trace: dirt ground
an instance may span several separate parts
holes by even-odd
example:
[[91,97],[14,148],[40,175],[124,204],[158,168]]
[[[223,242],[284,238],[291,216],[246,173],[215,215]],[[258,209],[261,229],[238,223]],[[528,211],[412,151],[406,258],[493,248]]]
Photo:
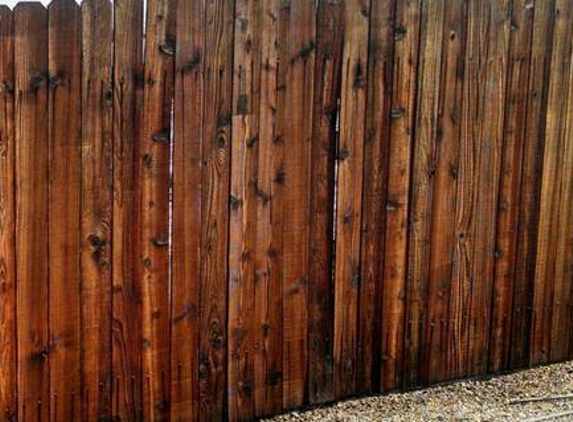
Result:
[[416,391],[350,400],[305,411],[290,413],[266,420],[274,422],[307,421],[404,421],[412,422],[423,421],[528,421],[532,422],[545,421],[573,421],[573,361],[561,364],[556,364],[484,380],[463,381]]

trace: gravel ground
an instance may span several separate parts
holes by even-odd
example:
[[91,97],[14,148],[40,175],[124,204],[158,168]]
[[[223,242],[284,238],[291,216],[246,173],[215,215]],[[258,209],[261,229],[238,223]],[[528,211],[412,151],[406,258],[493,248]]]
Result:
[[[270,422],[313,421],[409,421],[536,421],[573,421],[573,362],[567,362],[483,380],[470,380],[409,392],[370,397],[346,401],[305,411],[290,413],[266,420]],[[528,402],[518,401],[535,397],[538,401]],[[569,415],[558,416],[558,413],[570,411]]]

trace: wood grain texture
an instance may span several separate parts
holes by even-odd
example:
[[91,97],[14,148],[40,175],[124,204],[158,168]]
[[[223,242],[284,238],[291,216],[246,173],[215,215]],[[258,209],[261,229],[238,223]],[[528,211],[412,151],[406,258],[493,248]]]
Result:
[[81,418],[81,394],[80,253],[81,234],[80,229],[80,197],[81,173],[80,169],[81,101],[81,11],[76,2],[69,0],[56,0],[48,7],[49,21],[48,38],[49,74],[49,230],[49,298],[50,390],[51,407],[50,416],[52,420],[76,420]]
[[545,137],[545,122],[547,109],[549,78],[554,20],[554,1],[538,2],[535,6],[532,26],[531,51],[527,100],[527,112],[523,156],[518,237],[517,241],[515,279],[514,283],[510,356],[510,368],[522,368],[529,364],[532,316],[533,290],[536,264],[537,242],[537,233],[539,217],[541,179]]
[[288,409],[300,406],[305,401],[308,370],[308,347],[307,322],[309,253],[308,248],[309,235],[310,189],[310,167],[313,105],[314,101],[314,79],[316,47],[316,3],[303,0],[290,0],[289,39],[289,66],[286,79],[286,102],[288,125],[284,133],[285,150],[284,167],[283,273],[283,408]]
[[511,338],[512,308],[515,276],[519,210],[521,202],[522,171],[527,109],[527,94],[529,73],[529,61],[531,46],[532,22],[534,12],[533,8],[526,8],[526,1],[514,0],[511,17],[510,49],[507,67],[507,86],[505,102],[505,118],[503,136],[502,170],[500,182],[497,215],[496,246],[499,256],[495,263],[493,292],[492,315],[489,352],[489,369],[495,373],[509,368],[509,355]]
[[391,119],[388,179],[386,206],[386,224],[384,258],[384,277],[382,314],[382,347],[381,386],[385,392],[402,386],[402,369],[405,332],[405,310],[409,201],[411,162],[411,155],[415,128],[416,92],[421,6],[421,1],[417,0],[397,1],[394,35],[395,44],[394,51]]
[[169,194],[170,184],[169,167],[174,68],[175,44],[175,3],[164,0],[152,0],[147,2],[144,71],[144,83],[141,138],[139,162],[140,194],[140,217],[139,238],[140,250],[139,275],[142,292],[142,348],[143,418],[151,420],[161,420],[166,418],[170,410],[170,312],[176,312],[175,308],[170,309],[169,264]]
[[338,150],[336,221],[335,304],[334,321],[334,379],[335,397],[342,397],[350,394],[356,390],[356,380],[358,341],[358,302],[360,286],[360,243],[362,208],[362,169],[364,158],[365,104],[366,106],[368,59],[369,1],[350,0],[345,3],[344,16],[345,37],[343,45],[340,116],[340,134]]
[[50,407],[49,375],[48,358],[51,348],[48,329],[48,249],[49,245],[48,218],[48,145],[46,141],[48,134],[48,82],[47,78],[48,64],[48,17],[47,10],[39,3],[17,5],[14,12],[15,53],[16,173],[16,269],[18,276],[17,288],[18,388],[18,417],[23,420],[48,420]]
[[113,142],[112,129],[113,107],[112,72],[112,4],[107,0],[88,0],[82,3],[82,42],[83,56],[82,79],[82,106],[81,159],[82,172],[81,195],[81,237],[82,363],[82,419],[93,420],[111,418],[112,363],[110,358],[112,349],[111,332],[112,302],[111,293],[112,253],[111,249],[112,237]]
[[317,44],[315,72],[315,89],[313,119],[313,136],[311,156],[311,186],[309,288],[309,322],[308,326],[309,346],[308,367],[309,399],[310,403],[323,403],[334,399],[333,354],[334,316],[334,301],[332,277],[332,263],[334,255],[333,232],[334,206],[334,179],[337,132],[338,101],[340,94],[340,85],[342,65],[342,42],[344,34],[344,4],[321,0],[318,4],[317,17]]
[[15,420],[17,407],[16,388],[16,323],[15,220],[15,127],[14,104],[14,26],[13,13],[6,5],[0,8],[0,190],[0,283],[3,287],[0,292],[0,415],[7,421]]
[[210,421],[223,420],[226,414],[225,404],[227,325],[226,321],[227,311],[228,242],[230,161],[231,147],[231,119],[232,88],[233,22],[234,0],[217,0],[206,2],[205,11],[204,38],[205,42],[203,71],[204,83],[203,139],[202,148],[203,161],[202,180],[203,191],[202,208],[201,281],[200,364],[199,362],[200,419]]
[[[200,278],[202,206],[202,145],[203,81],[201,77],[203,70],[203,37],[204,11],[202,3],[189,0],[178,2],[176,13],[178,46],[175,59],[174,134],[173,237],[172,315],[171,320],[171,395],[170,418],[177,421],[197,420],[199,413],[199,377],[201,373],[199,369],[199,311]],[[157,355],[157,363],[161,364],[161,359]]]
[[404,386],[409,387],[426,383],[428,378],[426,363],[430,356],[424,352],[428,333],[442,328],[444,322],[435,318],[435,308],[441,301],[439,287],[428,282],[430,258],[433,252],[430,248],[430,238],[433,228],[432,223],[435,216],[432,212],[439,138],[438,126],[440,97],[442,90],[440,84],[442,61],[442,43],[444,20],[445,2],[438,0],[423,4],[420,31],[415,139],[412,161],[412,186],[410,192],[410,211],[408,229],[408,260],[406,298],[406,322],[404,363]]
[[464,72],[466,25],[467,12],[465,2],[446,2],[442,41],[442,56],[440,90],[442,92],[438,107],[437,135],[435,157],[435,175],[432,208],[432,229],[429,244],[431,251],[429,260],[428,289],[428,320],[434,321],[434,325],[426,329],[424,352],[426,356],[424,360],[426,375],[428,383],[450,379],[451,368],[456,363],[456,340],[461,337],[460,327],[460,302],[462,290],[452,282],[452,264],[455,240],[457,188],[460,159],[460,134]]
[[113,120],[113,241],[112,247],[113,305],[112,329],[113,333],[112,356],[113,372],[112,405],[113,418],[119,420],[140,420],[142,416],[141,393],[142,389],[141,370],[141,286],[138,275],[138,232],[132,228],[139,226],[139,203],[138,190],[141,107],[143,91],[143,0],[121,0],[114,2],[114,53]]
[[[555,20],[553,34],[547,113],[545,131],[545,142],[541,188],[541,205],[539,213],[539,221],[537,243],[537,256],[535,274],[531,347],[531,364],[548,363],[551,359],[551,349],[553,336],[552,327],[555,287],[559,288],[562,280],[556,280],[555,267],[557,252],[558,224],[559,217],[560,183],[562,171],[561,162],[564,152],[564,133],[567,116],[567,96],[563,94],[569,89],[569,70],[571,66],[570,46],[573,6],[568,2],[555,1]],[[564,294],[557,290],[557,294]]]

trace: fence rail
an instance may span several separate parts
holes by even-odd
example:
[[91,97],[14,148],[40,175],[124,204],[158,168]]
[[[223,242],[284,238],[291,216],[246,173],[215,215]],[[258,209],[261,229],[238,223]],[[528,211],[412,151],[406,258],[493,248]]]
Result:
[[46,8],[38,3],[21,3],[14,9],[0,8],[0,420],[245,420],[363,393],[395,390],[573,358],[573,64],[573,2],[566,0],[147,0],[83,0],[55,0]]

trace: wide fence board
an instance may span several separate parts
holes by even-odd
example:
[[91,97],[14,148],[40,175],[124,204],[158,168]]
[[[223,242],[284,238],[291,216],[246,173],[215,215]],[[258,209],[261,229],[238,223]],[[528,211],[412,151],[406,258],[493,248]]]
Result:
[[564,360],[573,356],[573,128],[573,6],[568,0],[449,0],[147,0],[54,0],[47,8],[35,2],[0,8],[0,420],[114,420],[229,421],[249,420],[364,393],[388,392]]

